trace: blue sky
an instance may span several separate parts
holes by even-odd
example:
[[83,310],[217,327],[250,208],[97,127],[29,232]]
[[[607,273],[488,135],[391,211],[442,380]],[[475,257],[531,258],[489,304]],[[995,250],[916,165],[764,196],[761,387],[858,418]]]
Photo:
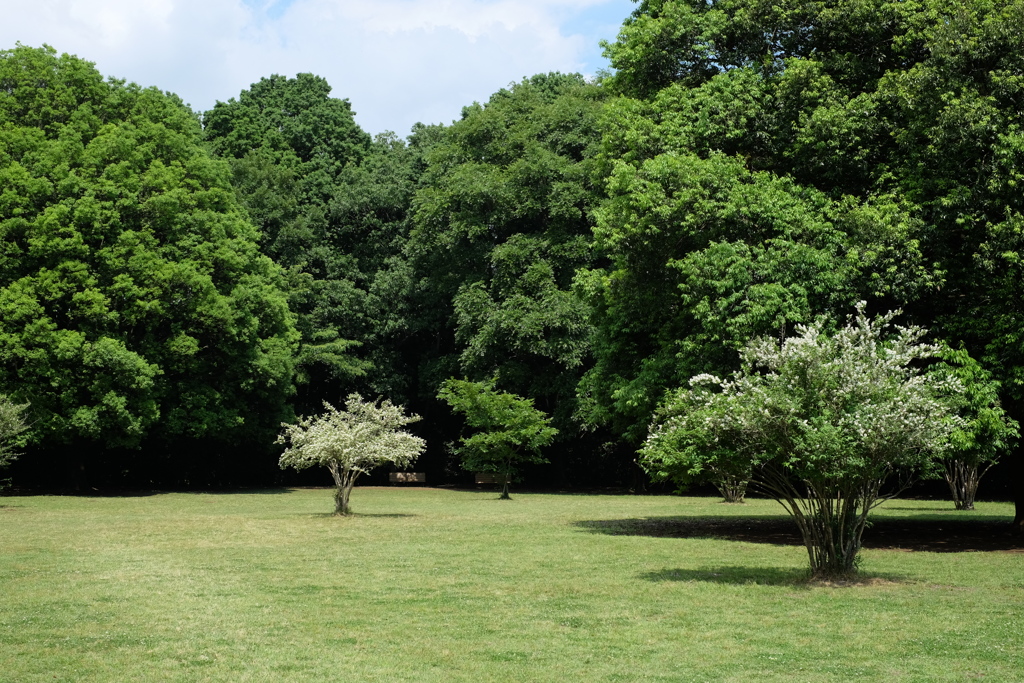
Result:
[[462,106],[487,99],[491,93],[526,76],[547,71],[580,72],[590,75],[607,66],[597,42],[614,39],[619,26],[635,6],[632,0],[36,0],[7,8],[0,29],[0,48],[12,47],[17,42],[34,46],[45,44],[94,62],[103,74],[175,92],[199,111],[211,108],[215,101],[233,97],[263,76],[312,72],[327,78],[333,87],[333,95],[350,99],[361,127],[374,134],[389,129],[404,137],[415,122],[448,123],[458,117]]

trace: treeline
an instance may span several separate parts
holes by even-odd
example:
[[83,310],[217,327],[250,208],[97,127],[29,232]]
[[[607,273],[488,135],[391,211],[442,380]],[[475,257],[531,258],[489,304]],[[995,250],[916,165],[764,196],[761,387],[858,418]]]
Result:
[[[65,485],[210,485],[275,481],[274,433],[297,413],[310,414],[354,391],[403,403],[426,418],[418,426],[429,447],[420,465],[436,483],[459,476],[445,445],[457,439],[462,425],[435,396],[449,377],[494,381],[498,389],[529,398],[552,417],[560,437],[544,452],[550,464],[528,474],[533,485],[622,485],[642,476],[633,461],[659,401],[698,373],[727,373],[739,367],[738,349],[752,337],[791,335],[795,325],[825,319],[840,326],[862,300],[871,314],[902,308],[902,321],[930,328],[933,340],[970,353],[1000,384],[1002,405],[1017,421],[1024,417],[1022,156],[1024,152],[1024,4],[1017,2],[788,2],[643,0],[607,49],[613,72],[592,83],[579,75],[539,74],[500,90],[449,126],[416,126],[407,138],[368,135],[355,124],[350,106],[318,76],[270,77],[200,115],[172,95],[101,77],[87,61],[21,45],[0,55],[0,389],[30,406],[32,444],[11,475],[42,484],[59,472]],[[1021,457],[1012,453],[1010,476],[1021,480]]]

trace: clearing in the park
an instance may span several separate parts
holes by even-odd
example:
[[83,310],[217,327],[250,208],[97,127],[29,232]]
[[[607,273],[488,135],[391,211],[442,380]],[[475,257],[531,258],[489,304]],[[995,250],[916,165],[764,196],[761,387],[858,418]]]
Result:
[[1010,504],[980,503],[976,512],[955,512],[948,502],[894,500],[877,510],[867,533],[859,581],[840,585],[807,582],[806,552],[781,506],[763,499],[730,506],[712,499],[665,496],[522,494],[501,502],[494,491],[356,488],[350,518],[333,516],[331,489],[281,489],[243,493],[175,493],[114,497],[5,497],[0,505],[0,681],[578,681],[1020,681],[1024,670],[1024,557],[1019,540],[998,533],[1013,514]]

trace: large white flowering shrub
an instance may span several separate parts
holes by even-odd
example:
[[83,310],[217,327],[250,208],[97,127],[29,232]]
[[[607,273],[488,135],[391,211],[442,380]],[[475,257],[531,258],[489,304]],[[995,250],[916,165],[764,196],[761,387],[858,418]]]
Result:
[[[848,325],[829,336],[820,324],[798,327],[796,336],[784,339],[756,339],[741,350],[742,369],[726,379],[704,374],[691,379],[691,387],[670,393],[661,405],[641,455],[641,463],[652,473],[678,478],[730,474],[751,476],[751,484],[780,502],[794,518],[801,531],[814,576],[835,576],[853,573],[870,509],[899,492],[915,473],[932,468],[949,446],[949,436],[962,420],[950,410],[949,397],[963,390],[951,373],[925,373],[919,361],[934,356],[938,348],[921,342],[925,330],[891,326],[895,312],[869,321],[861,305]],[[886,482],[895,482],[891,490],[882,492]]]

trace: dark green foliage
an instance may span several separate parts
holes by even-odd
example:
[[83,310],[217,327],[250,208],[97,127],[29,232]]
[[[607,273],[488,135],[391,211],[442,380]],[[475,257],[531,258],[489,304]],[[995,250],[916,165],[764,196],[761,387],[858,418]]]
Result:
[[503,482],[502,499],[509,499],[509,485],[523,463],[547,463],[540,450],[550,444],[558,432],[550,426],[550,419],[541,411],[534,408],[532,400],[495,390],[493,381],[483,382],[449,379],[442,384],[438,398],[446,402],[454,412],[463,414],[472,433],[461,438],[461,445],[455,448],[464,469],[472,471],[492,472],[501,476]]
[[608,100],[606,90],[578,76],[553,73],[533,76],[497,92],[485,103],[464,108],[462,119],[448,128],[432,153],[416,199],[415,227],[407,247],[416,275],[414,327],[422,355],[420,378],[422,396],[433,396],[444,379],[456,374],[480,381],[497,376],[499,389],[530,398],[551,416],[561,443],[547,476],[563,485],[622,479],[633,467],[631,453],[624,457],[601,445],[610,438],[605,432],[583,433],[575,417],[575,385],[592,360],[590,307],[571,286],[577,269],[591,267],[599,257],[593,247],[593,212],[602,194],[599,117]]
[[294,79],[274,76],[260,80],[236,100],[217,104],[203,119],[209,144],[217,153],[230,159],[239,198],[263,233],[263,250],[290,272],[290,305],[297,314],[302,341],[298,362],[302,384],[300,403],[307,407],[317,406],[324,397],[336,399],[354,386],[399,397],[408,393],[406,361],[400,343],[406,332],[407,302],[412,279],[402,253],[408,231],[407,215],[421,166],[420,159],[434,132],[420,125],[405,144],[389,133],[372,140],[354,122],[348,101],[329,97],[330,87],[323,78],[301,73]]
[[203,123],[212,148],[221,156],[241,159],[252,153],[263,153],[289,167],[292,161],[302,165],[302,199],[324,201],[330,197],[336,176],[347,163],[359,161],[366,153],[370,138],[354,122],[349,101],[329,97],[331,88],[325,79],[306,72],[291,79],[276,75],[262,79],[240,94],[239,98],[217,103],[214,108],[203,115]]
[[419,320],[421,335],[435,335],[437,351],[427,360],[424,381],[435,388],[446,376],[458,373],[481,379],[498,374],[502,388],[530,397],[553,412],[561,430],[569,427],[575,383],[589,351],[588,309],[570,288],[575,269],[593,262],[590,212],[597,200],[595,156],[599,148],[595,122],[605,98],[601,89],[576,75],[548,74],[532,77],[494,94],[486,104],[464,108],[462,120],[452,125],[430,155],[423,188],[416,196],[416,225],[409,247],[419,278],[418,297],[425,315]]
[[724,372],[735,366],[735,350],[755,335],[782,335],[795,323],[811,320],[818,314],[842,311],[860,296],[886,297],[910,291],[927,276],[914,249],[913,225],[893,202],[834,201],[820,191],[764,171],[750,171],[740,159],[712,151],[705,157],[682,151],[664,151],[644,160],[615,159],[608,185],[610,197],[598,212],[597,246],[610,256],[612,266],[579,273],[577,288],[595,310],[597,366],[581,382],[582,413],[593,423],[612,422],[630,439],[642,439],[653,408],[666,389],[702,372]]
[[414,312],[410,298],[416,276],[405,251],[412,226],[412,207],[414,191],[420,186],[425,163],[424,158],[444,130],[439,126],[416,126],[405,143],[391,134],[377,135],[366,158],[358,167],[349,165],[340,177],[328,210],[332,226],[330,244],[322,244],[312,253],[323,254],[323,262],[327,263],[332,248],[337,262],[346,264],[345,282],[351,283],[352,295],[340,329],[342,334],[361,343],[359,356],[371,369],[360,382],[369,391],[395,397],[412,397],[415,392],[416,359],[421,350],[411,340]]
[[283,272],[257,250],[257,233],[236,205],[227,167],[201,148],[198,120],[176,97],[116,81],[105,81],[90,63],[51,50],[20,47],[0,53],[0,385],[19,400],[30,400],[34,439],[48,445],[84,440],[111,446],[137,446],[145,438],[214,437],[233,440],[266,437],[287,414],[285,402],[292,390],[295,327],[282,290]]
[[332,242],[328,204],[346,165],[360,162],[369,150],[370,138],[355,124],[348,101],[329,97],[330,87],[324,79],[310,74],[299,74],[294,80],[275,75],[258,81],[236,99],[218,103],[202,117],[207,141],[213,152],[230,160],[239,199],[261,231],[263,251],[289,270],[289,305],[298,315],[298,327],[303,337],[297,362],[302,380],[308,382],[312,376],[345,381],[365,373],[368,364],[352,355],[357,342],[339,332],[356,294],[349,278],[350,260],[338,254]]

